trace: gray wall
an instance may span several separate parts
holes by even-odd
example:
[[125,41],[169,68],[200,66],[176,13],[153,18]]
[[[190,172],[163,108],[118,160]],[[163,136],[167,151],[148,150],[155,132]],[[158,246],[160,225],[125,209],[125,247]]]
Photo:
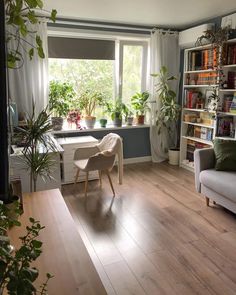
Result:
[[111,132],[116,133],[122,137],[123,139],[124,157],[125,159],[129,158],[144,157],[149,156],[151,155],[150,146],[149,132],[149,128],[147,125],[147,127],[123,129],[122,128],[113,130],[109,129],[104,129],[97,131],[80,132],[78,131],[74,133],[64,133],[56,134],[56,138],[57,137],[83,136],[90,135],[98,139],[102,138],[107,134]]

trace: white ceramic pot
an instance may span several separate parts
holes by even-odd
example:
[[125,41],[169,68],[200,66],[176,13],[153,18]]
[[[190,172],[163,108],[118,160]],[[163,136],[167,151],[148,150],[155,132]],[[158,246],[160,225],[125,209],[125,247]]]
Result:
[[93,129],[96,122],[96,117],[91,116],[87,116],[86,118],[85,116],[85,123],[87,128],[89,129]]
[[179,165],[179,156],[180,152],[179,149],[169,149],[168,153],[169,157],[169,164],[174,165]]

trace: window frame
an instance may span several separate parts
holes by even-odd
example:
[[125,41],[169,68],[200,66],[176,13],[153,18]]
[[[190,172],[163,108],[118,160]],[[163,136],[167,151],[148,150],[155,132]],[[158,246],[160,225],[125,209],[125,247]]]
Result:
[[119,46],[118,54],[118,58],[116,55],[118,70],[118,77],[117,82],[118,80],[117,93],[117,97],[122,100],[123,84],[123,70],[124,50],[124,46],[142,46],[142,57],[141,68],[142,66],[141,73],[141,92],[146,91],[147,89],[147,78],[148,58],[148,41],[127,40],[119,40],[118,46]]

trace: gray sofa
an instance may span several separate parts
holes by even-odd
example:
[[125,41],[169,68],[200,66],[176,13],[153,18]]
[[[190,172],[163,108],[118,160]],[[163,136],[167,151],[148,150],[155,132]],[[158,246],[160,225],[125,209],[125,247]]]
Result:
[[217,171],[214,169],[215,163],[215,156],[213,148],[208,148],[202,149],[195,150],[194,155],[195,179],[196,190],[205,196],[207,206],[209,206],[209,201],[210,199],[215,203],[219,204],[233,212],[236,213],[236,172],[226,171]]

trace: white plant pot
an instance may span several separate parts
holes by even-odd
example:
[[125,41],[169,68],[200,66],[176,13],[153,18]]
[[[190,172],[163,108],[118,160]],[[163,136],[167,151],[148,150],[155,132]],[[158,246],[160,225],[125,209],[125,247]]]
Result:
[[179,149],[169,149],[168,153],[169,157],[169,164],[172,165],[179,165],[179,156],[180,152]]

